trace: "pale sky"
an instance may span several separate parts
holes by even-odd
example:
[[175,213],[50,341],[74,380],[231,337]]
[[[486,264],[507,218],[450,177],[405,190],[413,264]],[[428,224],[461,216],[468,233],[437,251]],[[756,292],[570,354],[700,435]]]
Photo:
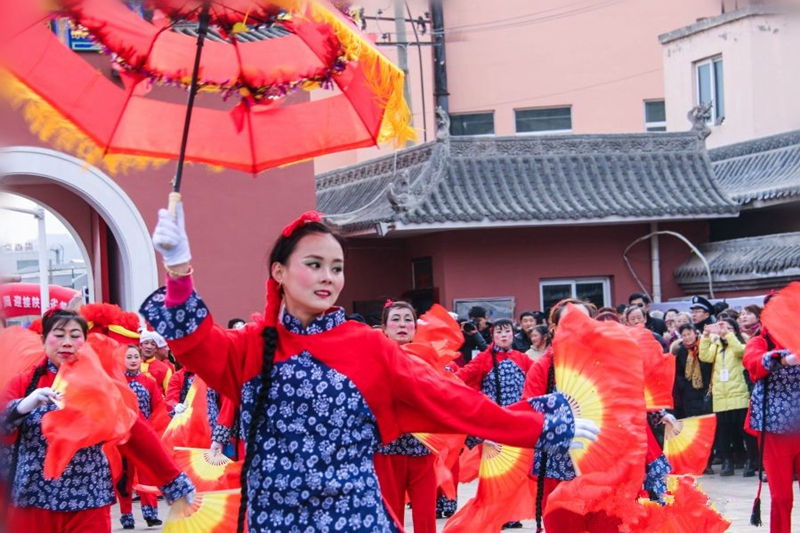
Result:
[[[0,244],[13,243],[22,243],[36,239],[38,232],[38,222],[32,215],[14,212],[2,208],[7,206],[30,209],[35,209],[37,204],[24,198],[4,193],[0,198]],[[45,220],[46,224],[46,230],[48,234],[70,234],[67,229],[53,214],[46,210]]]

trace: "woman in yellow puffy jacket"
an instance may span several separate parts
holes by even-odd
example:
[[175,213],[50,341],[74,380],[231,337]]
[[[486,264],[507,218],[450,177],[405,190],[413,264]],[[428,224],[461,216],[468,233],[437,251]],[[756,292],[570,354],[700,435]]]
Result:
[[744,473],[745,477],[754,469],[757,456],[757,446],[755,440],[744,431],[744,427],[750,395],[744,367],[742,362],[745,344],[736,322],[730,319],[726,319],[718,323],[705,326],[700,343],[698,356],[701,361],[713,364],[711,390],[713,411],[717,416],[717,451],[723,460],[721,476],[734,476],[733,450],[742,451],[746,445],[748,459],[745,465]]

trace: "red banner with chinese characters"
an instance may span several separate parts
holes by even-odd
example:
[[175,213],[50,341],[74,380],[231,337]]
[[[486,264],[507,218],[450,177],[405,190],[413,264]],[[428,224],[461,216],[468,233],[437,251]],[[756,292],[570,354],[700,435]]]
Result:
[[[40,285],[32,283],[7,283],[0,285],[0,307],[3,317],[10,318],[31,315],[42,315],[42,306],[40,294]],[[75,295],[80,294],[77,290],[54,285],[49,285],[49,292],[50,301],[43,307],[46,309],[56,306],[64,308]]]

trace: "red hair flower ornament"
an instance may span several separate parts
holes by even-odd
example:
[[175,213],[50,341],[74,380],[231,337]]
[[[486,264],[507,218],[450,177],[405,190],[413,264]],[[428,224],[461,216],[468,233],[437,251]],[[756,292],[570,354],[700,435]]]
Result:
[[283,237],[288,238],[299,228],[304,226],[309,223],[322,221],[324,216],[323,214],[316,211],[309,211],[304,213],[297,219],[285,227],[282,232]]

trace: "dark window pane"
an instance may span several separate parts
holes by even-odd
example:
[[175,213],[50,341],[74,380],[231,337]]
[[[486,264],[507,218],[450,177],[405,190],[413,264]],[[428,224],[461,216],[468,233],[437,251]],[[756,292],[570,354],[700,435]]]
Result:
[[666,126],[649,126],[646,131],[649,132],[666,132],[667,130]]
[[601,282],[578,282],[576,285],[576,298],[589,301],[599,308],[606,305],[604,290],[604,284]]
[[493,113],[477,113],[475,114],[467,114],[451,115],[450,120],[451,120],[450,131],[451,135],[456,136],[481,135],[494,135],[494,118]]
[[571,107],[560,107],[558,108],[553,108],[522,110],[515,110],[516,126],[517,133],[572,130],[571,113]]
[[572,284],[549,284],[542,286],[543,303],[542,303],[545,313],[549,313],[549,311],[555,304],[564,299],[572,297]]
[[666,122],[665,107],[665,101],[653,101],[651,102],[645,102],[646,121],[647,123],[658,122]]

